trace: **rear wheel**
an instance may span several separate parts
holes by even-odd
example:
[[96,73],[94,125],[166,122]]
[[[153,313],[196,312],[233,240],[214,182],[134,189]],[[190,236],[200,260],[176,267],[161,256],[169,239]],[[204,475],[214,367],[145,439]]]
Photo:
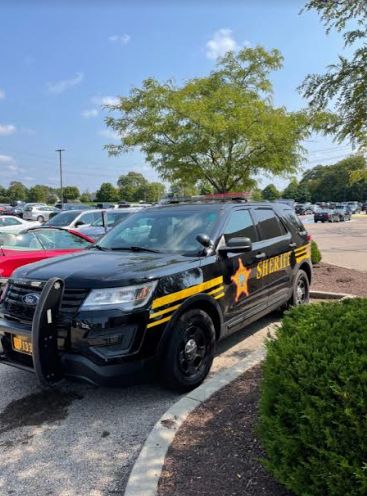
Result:
[[43,223],[44,221],[44,217],[42,216],[38,216],[37,219],[38,222]]
[[299,270],[296,276],[294,283],[291,297],[287,303],[281,309],[286,310],[294,306],[298,306],[310,303],[309,302],[310,296],[310,283],[307,275],[305,271]]
[[201,384],[209,373],[214,357],[216,338],[214,325],[208,314],[201,310],[197,309],[193,309],[182,314],[175,323],[164,357],[161,372],[162,381],[171,389],[182,391],[189,391],[195,388]]

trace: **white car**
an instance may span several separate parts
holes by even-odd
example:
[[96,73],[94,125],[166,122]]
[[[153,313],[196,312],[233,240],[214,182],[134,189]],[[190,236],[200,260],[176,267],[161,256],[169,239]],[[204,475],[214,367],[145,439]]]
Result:
[[0,232],[16,234],[20,233],[22,230],[26,229],[40,225],[39,222],[31,222],[27,221],[15,216],[5,215],[0,217]]
[[53,211],[54,212],[59,210],[54,207],[37,205],[27,205],[29,206],[25,206],[23,213],[23,219],[28,220],[34,220],[38,221],[42,223],[50,219],[50,215]]
[[81,227],[81,226],[86,227],[90,225],[97,220],[102,218],[102,214],[103,210],[92,209],[90,210],[68,210],[62,211],[56,215],[52,216],[45,224],[45,226],[62,227],[68,229],[75,229]]

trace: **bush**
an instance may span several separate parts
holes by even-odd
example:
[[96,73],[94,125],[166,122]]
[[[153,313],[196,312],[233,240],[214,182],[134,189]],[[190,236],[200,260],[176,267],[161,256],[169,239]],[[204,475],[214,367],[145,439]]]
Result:
[[267,343],[268,353],[264,366],[264,376],[260,406],[260,436],[268,456],[264,463],[277,480],[297,495],[308,496],[365,496],[367,492],[367,336],[366,328],[367,316],[367,299],[351,299],[340,302],[326,303],[293,308],[285,317],[277,334],[278,338]]
[[311,258],[312,264],[317,264],[322,260],[322,256],[317,244],[315,241],[311,241]]

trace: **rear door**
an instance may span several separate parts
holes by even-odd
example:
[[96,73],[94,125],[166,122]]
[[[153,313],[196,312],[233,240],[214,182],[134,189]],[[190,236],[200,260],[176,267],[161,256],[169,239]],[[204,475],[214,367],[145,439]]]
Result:
[[271,206],[253,207],[254,217],[259,230],[260,240],[258,247],[262,259],[258,262],[256,270],[256,276],[261,282],[268,295],[268,307],[285,301],[289,296],[292,282],[291,254],[296,244],[292,239],[292,235],[289,231],[284,223]]
[[221,243],[227,243],[231,238],[246,237],[252,241],[252,251],[237,253],[229,253],[220,256],[221,271],[224,279],[225,295],[222,301],[224,317],[228,329],[227,333],[230,333],[238,328],[240,324],[260,311],[265,309],[267,305],[267,297],[263,282],[256,277],[256,267],[258,262],[259,244],[259,239],[258,234],[250,208],[243,207],[231,211],[228,219],[223,229],[223,233]]

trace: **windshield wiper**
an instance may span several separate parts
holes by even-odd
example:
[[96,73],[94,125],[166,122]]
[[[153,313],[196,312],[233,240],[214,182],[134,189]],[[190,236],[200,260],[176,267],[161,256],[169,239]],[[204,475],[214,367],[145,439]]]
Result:
[[109,249],[96,244],[97,245],[93,245],[88,248],[89,249],[97,248],[98,250],[103,251],[109,251]]
[[132,246],[128,247],[115,247],[110,249],[113,251],[130,251],[139,252],[143,252],[162,253],[160,252],[162,251],[158,250],[144,247],[136,246]]

